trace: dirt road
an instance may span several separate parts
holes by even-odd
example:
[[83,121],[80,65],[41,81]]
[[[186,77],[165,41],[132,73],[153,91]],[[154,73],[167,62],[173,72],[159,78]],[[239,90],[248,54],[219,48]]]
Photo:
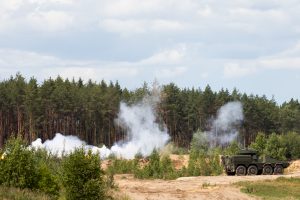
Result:
[[241,200],[259,199],[258,198],[252,197],[240,192],[240,189],[232,185],[232,183],[243,181],[254,181],[270,179],[275,179],[282,176],[285,177],[300,177],[300,171],[295,171],[287,175],[270,175],[248,176],[211,176],[189,177],[182,177],[175,180],[170,181],[158,180],[142,180],[136,179],[131,175],[117,175],[115,178],[116,182],[119,186],[121,192],[128,195],[132,200],[189,200],[214,199]]

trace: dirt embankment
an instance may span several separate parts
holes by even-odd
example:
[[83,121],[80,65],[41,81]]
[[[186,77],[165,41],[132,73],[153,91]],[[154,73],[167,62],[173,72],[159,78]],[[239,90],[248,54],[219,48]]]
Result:
[[285,173],[288,174],[298,173],[299,172],[300,174],[300,160],[296,160],[296,161],[291,162],[290,166],[286,169],[285,168]]
[[232,183],[243,181],[254,181],[270,179],[275,179],[282,176],[285,177],[300,177],[300,160],[294,161],[286,171],[289,174],[281,175],[270,175],[248,176],[210,176],[188,177],[182,177],[175,180],[168,181],[160,180],[142,180],[136,179],[131,175],[119,175],[115,176],[115,180],[118,185],[121,192],[128,195],[133,200],[185,200],[217,199],[240,200],[258,199],[259,198],[252,197],[240,192],[240,189],[232,185]]

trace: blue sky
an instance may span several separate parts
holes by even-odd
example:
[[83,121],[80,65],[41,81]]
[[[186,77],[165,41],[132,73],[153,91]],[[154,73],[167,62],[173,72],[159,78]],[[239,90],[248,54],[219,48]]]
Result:
[[300,83],[300,1],[292,0],[229,0],[223,1],[209,0],[57,0],[0,0],[0,79],[5,79],[19,71],[28,78],[33,76],[41,81],[46,78],[59,75],[65,78],[81,77],[86,80],[90,78],[94,80],[119,80],[121,85],[133,89],[142,85],[144,81],[151,83],[155,78],[162,84],[173,82],[182,87],[205,87],[208,83],[215,90],[222,88],[227,88],[231,90],[235,87],[242,92],[264,95],[272,99],[272,95],[280,103],[291,98],[300,98],[298,87]]

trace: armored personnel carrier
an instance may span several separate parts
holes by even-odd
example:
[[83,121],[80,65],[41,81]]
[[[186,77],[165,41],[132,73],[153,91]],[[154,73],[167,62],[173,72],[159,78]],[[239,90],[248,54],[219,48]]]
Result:
[[253,150],[249,150],[247,149],[245,150],[240,150],[237,155],[229,156],[222,156],[221,158],[223,166],[224,164],[225,171],[227,175],[236,175],[240,176],[247,175],[256,175],[261,174],[266,175],[279,174],[283,174],[284,168],[288,167],[289,163],[285,161],[281,161],[271,158],[267,156],[263,156],[262,158],[258,158],[257,151]]

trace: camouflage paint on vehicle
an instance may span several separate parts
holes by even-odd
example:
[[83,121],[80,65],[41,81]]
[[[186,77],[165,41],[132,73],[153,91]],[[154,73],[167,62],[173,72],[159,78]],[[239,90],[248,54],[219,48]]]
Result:
[[255,175],[262,174],[266,175],[277,174],[283,174],[283,172],[284,168],[288,167],[289,163],[285,161],[281,161],[271,158],[267,156],[262,156],[260,159],[257,154],[257,151],[248,149],[244,150],[240,150],[237,155],[229,156],[222,156],[222,163],[224,167],[225,171],[227,175]]

